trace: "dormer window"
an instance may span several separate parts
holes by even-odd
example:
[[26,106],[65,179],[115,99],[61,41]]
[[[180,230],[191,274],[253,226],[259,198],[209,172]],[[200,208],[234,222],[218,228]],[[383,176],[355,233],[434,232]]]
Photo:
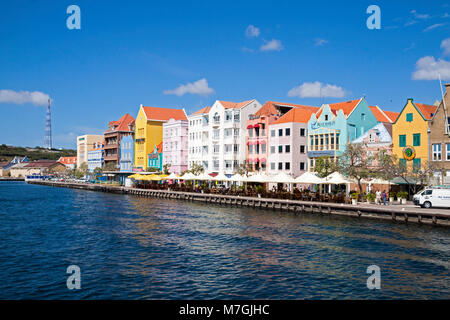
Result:
[[328,121],[328,115],[325,115],[324,117],[325,121]]

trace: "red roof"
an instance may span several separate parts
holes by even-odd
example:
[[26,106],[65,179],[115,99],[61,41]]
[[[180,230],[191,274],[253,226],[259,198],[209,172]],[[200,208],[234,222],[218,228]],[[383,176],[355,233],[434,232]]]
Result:
[[249,100],[247,101],[239,102],[239,103],[224,101],[219,101],[225,109],[240,109],[247,105],[253,101],[255,100]]
[[204,114],[209,112],[211,108],[212,107],[206,106],[208,107],[205,107],[193,113],[193,115],[198,114]]
[[53,160],[37,160],[28,163],[23,167],[30,168],[48,168],[60,162]]
[[398,117],[400,114],[399,112],[385,111],[384,112],[389,118],[392,122],[395,122]]
[[277,124],[293,122],[302,123],[307,123],[310,119],[312,114],[316,112],[319,108],[317,107],[311,107],[303,106],[301,107],[293,108],[273,123],[273,124]]
[[370,106],[370,108],[378,122],[386,123],[390,123],[392,122],[390,118],[377,106]]
[[157,151],[158,153],[162,153],[163,151],[163,142],[161,142],[157,147]]
[[175,120],[187,120],[186,114],[185,113],[183,109],[179,109],[165,108],[154,107],[142,106],[144,112],[148,120],[165,121],[167,121],[173,118]]
[[[331,111],[334,115],[338,115],[339,110],[343,110],[344,115],[348,117],[359,103],[362,99],[358,99],[356,100],[352,100],[338,103],[330,104],[329,105]],[[323,110],[323,105],[316,116],[318,118],[321,114]]]
[[60,157],[58,161],[59,162],[66,165],[71,164],[76,164],[77,162],[77,157],[75,156],[71,157]]
[[281,106],[297,108],[313,108],[320,109],[317,107],[315,107],[303,105],[288,103],[277,102],[271,101],[267,101],[255,114],[255,116],[264,116],[275,115],[279,114],[279,110],[275,107],[277,106]]
[[106,133],[116,131],[131,131],[129,127],[129,126],[134,124],[135,120],[132,116],[127,113],[121,117],[118,121],[111,121],[109,124],[110,128],[106,131]]
[[419,109],[422,114],[427,120],[431,120],[435,113],[437,109],[437,106],[432,105],[428,105],[420,103],[414,103],[417,108]]

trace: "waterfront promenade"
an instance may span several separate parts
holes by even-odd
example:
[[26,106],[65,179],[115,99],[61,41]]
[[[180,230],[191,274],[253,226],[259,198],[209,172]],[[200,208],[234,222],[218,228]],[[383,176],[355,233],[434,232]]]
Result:
[[358,218],[380,219],[389,220],[396,222],[424,224],[449,227],[450,225],[450,210],[439,208],[426,209],[417,207],[411,204],[403,205],[395,204],[384,206],[365,203],[359,203],[355,205],[325,202],[304,201],[267,198],[234,196],[226,195],[176,191],[130,188],[117,186],[93,184],[47,181],[34,181],[29,184],[37,184],[55,187],[62,187],[104,192],[133,195],[147,197],[174,199],[189,201],[196,201],[210,204],[257,208],[290,212],[297,214],[303,213],[318,214],[325,214],[347,216]]

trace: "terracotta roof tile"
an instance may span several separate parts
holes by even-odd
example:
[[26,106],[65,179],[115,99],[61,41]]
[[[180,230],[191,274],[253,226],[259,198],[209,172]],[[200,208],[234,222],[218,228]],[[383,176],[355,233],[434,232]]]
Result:
[[390,118],[377,106],[370,106],[370,108],[378,122],[386,123],[390,123],[392,122]]
[[[336,115],[338,114],[339,110],[342,110],[345,116],[348,117],[358,104],[361,100],[362,99],[356,99],[358,100],[353,100],[342,102],[331,104],[329,104],[330,109],[333,114]],[[323,106],[322,106],[320,111],[317,113],[316,117],[320,116],[323,110]]]
[[237,103],[233,102],[223,101],[219,101],[225,109],[240,109],[247,105],[253,101],[255,100],[253,99],[254,100],[250,100]]
[[276,107],[276,106],[280,106],[298,108],[316,108],[317,110],[320,108],[309,106],[296,104],[279,102],[269,101],[267,101],[255,114],[255,116],[261,116],[276,115],[280,113]]
[[437,107],[433,105],[430,105],[419,103],[414,102],[415,106],[419,109],[422,114],[427,120],[431,120],[437,109]]
[[143,110],[148,120],[165,121],[167,121],[173,118],[175,120],[187,120],[186,114],[185,113],[183,109],[161,108],[157,107],[153,107],[143,106]]
[[389,118],[392,122],[392,123],[396,121],[396,120],[400,114],[399,112],[385,111],[384,112]]
[[204,114],[209,112],[211,108],[212,107],[207,106],[193,113],[192,115],[200,114]]
[[293,108],[277,120],[271,124],[277,124],[293,122],[302,123],[307,123],[310,119],[312,114],[316,112],[319,108],[317,107],[309,107],[305,106],[301,107]]
[[157,147],[157,151],[158,153],[162,153],[163,151],[163,142],[161,142]]

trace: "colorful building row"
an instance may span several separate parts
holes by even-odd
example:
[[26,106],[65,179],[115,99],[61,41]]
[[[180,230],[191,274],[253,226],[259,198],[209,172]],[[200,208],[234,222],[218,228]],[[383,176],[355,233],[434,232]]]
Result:
[[262,105],[254,99],[241,102],[217,101],[210,107],[205,107],[187,116],[183,109],[148,107],[141,104],[135,121],[128,113],[117,121],[111,121],[104,136],[88,135],[78,137],[77,166],[86,161],[88,154],[99,164],[113,163],[117,171],[127,172],[163,170],[166,165],[169,171],[179,174],[199,164],[209,174],[234,174],[239,168],[273,175],[282,171],[296,177],[306,171],[315,171],[316,162],[318,158],[336,161],[346,150],[348,143],[363,143],[371,155],[384,149],[396,155],[411,170],[433,162],[436,168],[436,175],[443,183],[445,177],[450,176],[450,118],[447,114],[448,96],[446,92],[445,99],[438,105],[428,105],[414,102],[410,98],[400,113],[384,110],[377,106],[370,106],[364,98],[319,106],[310,106],[270,101]]

